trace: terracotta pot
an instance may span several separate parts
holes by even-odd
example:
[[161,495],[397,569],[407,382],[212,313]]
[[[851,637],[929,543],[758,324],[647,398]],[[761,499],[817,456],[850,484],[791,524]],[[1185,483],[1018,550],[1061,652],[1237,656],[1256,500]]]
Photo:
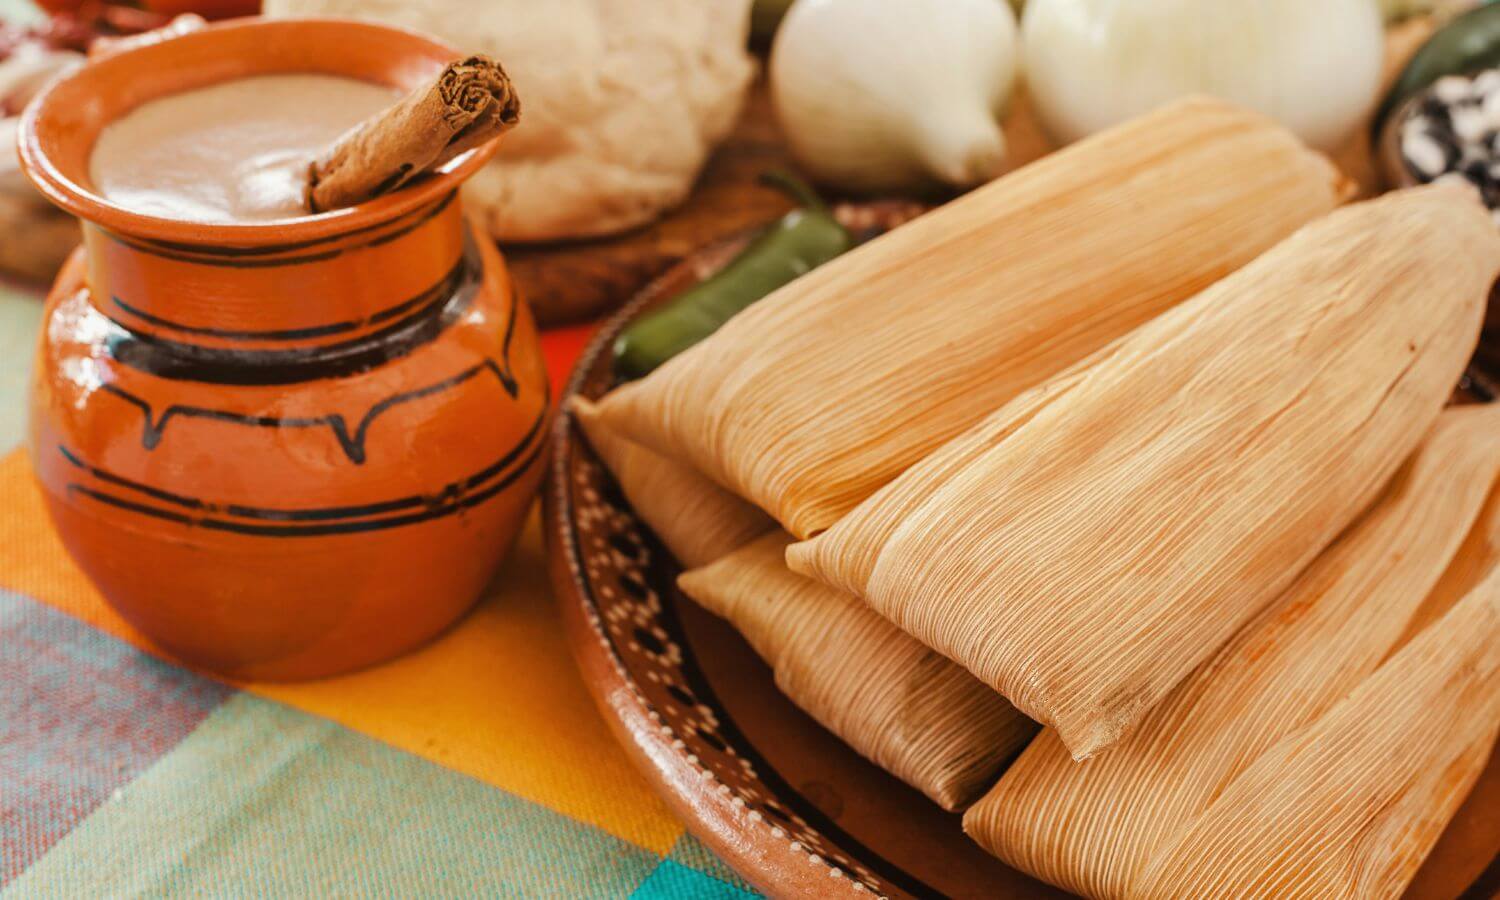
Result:
[[83,219],[85,243],[61,272],[48,301],[32,401],[31,450],[49,511],[67,549],[113,607],[170,653],[237,677],[294,679],[361,667],[413,648],[447,628],[475,602],[517,532],[541,474],[550,403],[534,327],[494,247],[464,221],[457,189],[494,151],[483,147],[406,189],[357,207],[282,222],[211,225],[143,216],[111,204],[90,188],[87,158],[102,127],[145,100],[237,77],[293,71],[343,75],[410,88],[458,54],[426,37],[387,27],[337,20],[267,21],[241,20],[103,59],[52,86],[25,116],[20,143],[26,171],[52,201]]

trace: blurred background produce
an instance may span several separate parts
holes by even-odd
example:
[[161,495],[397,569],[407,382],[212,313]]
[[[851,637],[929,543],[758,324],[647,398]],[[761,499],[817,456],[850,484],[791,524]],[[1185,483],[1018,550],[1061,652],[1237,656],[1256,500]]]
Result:
[[777,115],[792,152],[803,168],[828,187],[865,194],[922,192],[936,184],[965,189],[990,180],[1003,170],[1006,142],[998,120],[1008,102],[1016,74],[1016,23],[1009,7],[994,0],[798,0],[788,12],[775,36],[770,59],[770,84]]
[[[526,100],[525,125],[511,135],[493,163],[466,186],[466,200],[501,242],[566,242],[514,251],[509,257],[522,290],[544,324],[587,318],[609,309],[703,240],[765,221],[784,209],[773,195],[771,208],[751,206],[757,217],[745,219],[712,205],[704,218],[724,224],[691,226],[685,235],[642,228],[686,201],[708,158],[734,127],[756,67],[747,49],[750,0],[601,0],[475,2],[468,0],[266,0],[266,15],[333,15],[362,17],[430,32],[447,41],[501,59]],[[577,240],[615,234],[638,229],[619,243],[593,242],[579,254]]]
[[[791,201],[757,180],[768,169],[791,167],[814,181],[830,202],[869,197],[937,202],[1054,150],[1058,143],[1182,93],[1212,92],[1259,107],[1329,148],[1364,196],[1380,187],[1363,125],[1385,75],[1391,76],[1440,21],[1476,4],[1476,0],[1290,0],[1228,5],[1212,0],[1112,3],[1101,0],[725,0],[634,0],[472,3],[467,0],[265,0],[270,15],[353,15],[418,28],[501,57],[527,96],[526,123],[470,190],[543,325],[591,319],[618,306],[656,276],[703,246],[751,233],[793,208]],[[13,113],[47,76],[79,57],[95,38],[156,28],[184,9],[212,18],[261,11],[259,0],[43,0],[33,22],[0,24],[0,93],[0,112]],[[0,161],[0,268],[45,281],[75,238],[70,223],[41,203],[20,177],[8,149]],[[1152,65],[1121,65],[1134,52]],[[7,226],[11,221],[48,224],[48,228]]]
[[1199,92],[1222,97],[1276,117],[1313,146],[1329,150],[1354,129],[1377,99],[1384,41],[1380,11],[1368,0],[1269,0],[1253,3],[1224,3],[1219,0],[1156,0],[1150,3],[1122,3],[1115,0],[1029,0],[1024,17],[1025,67],[1037,109],[1050,134],[1067,142],[1148,111],[1173,98]]
[[416,29],[502,61],[526,101],[525,126],[509,137],[493,162],[466,187],[466,200],[500,241],[529,241],[603,236],[648,222],[683,201],[713,147],[729,133],[755,68],[746,48],[749,0],[601,0],[553,0],[544,4],[528,0],[425,0],[419,3],[388,0],[266,0],[263,11],[270,16],[353,16]]

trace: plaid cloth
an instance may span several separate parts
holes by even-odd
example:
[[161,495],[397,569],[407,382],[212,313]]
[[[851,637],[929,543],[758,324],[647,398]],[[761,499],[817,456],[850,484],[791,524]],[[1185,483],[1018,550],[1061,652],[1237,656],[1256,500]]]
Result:
[[[70,562],[50,527],[23,448],[27,374],[42,304],[38,291],[0,286],[0,448],[10,448],[0,459],[0,894],[5,897],[162,896],[514,896],[687,898],[752,896],[747,886],[685,831],[630,765],[599,717],[574,667],[548,588],[539,525],[534,515],[490,595],[457,627],[424,649],[385,665],[343,677],[303,684],[224,684],[155,657],[148,642],[110,610]],[[559,385],[588,334],[573,328],[543,338],[554,383]]]

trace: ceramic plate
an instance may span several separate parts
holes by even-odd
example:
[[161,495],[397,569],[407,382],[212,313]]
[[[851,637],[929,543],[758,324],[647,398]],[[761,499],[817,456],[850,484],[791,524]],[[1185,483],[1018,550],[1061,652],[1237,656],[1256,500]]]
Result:
[[[674,585],[679,566],[633,513],[607,471],[568,417],[559,417],[544,500],[551,575],[574,653],[599,707],[628,753],[691,831],[758,888],[777,897],[926,896],[1038,898],[1067,896],[992,859],[962,834],[959,816],[945,813],[921,795],[862,759],[791,704],[774,686],[771,672],[731,628],[680,594]],[[1500,764],[1493,760],[1415,882],[1410,898],[1491,897],[1500,887],[1500,815]],[[635,316],[706,277],[732,257],[740,241],[709,248],[666,274],[600,331],[579,362],[566,392],[599,397],[612,385],[607,351],[616,333]]]

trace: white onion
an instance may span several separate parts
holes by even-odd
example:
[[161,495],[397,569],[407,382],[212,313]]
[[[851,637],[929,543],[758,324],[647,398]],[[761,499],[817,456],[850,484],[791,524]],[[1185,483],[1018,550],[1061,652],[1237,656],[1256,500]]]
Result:
[[1016,70],[1016,22],[1009,6],[1001,0],[796,0],[777,33],[770,61],[771,94],[790,148],[802,167],[816,180],[839,189],[865,193],[912,191],[940,182],[959,187],[973,186],[997,175],[1004,164],[1005,143],[998,119],[1009,97]]
[[1071,141],[1147,111],[1183,95],[1207,92],[1274,116],[1314,146],[1331,149],[1357,126],[1377,99],[1384,51],[1384,35],[1380,10],[1372,0],[1029,0],[1023,20],[1024,60],[1031,91],[1044,124],[1056,139]]

